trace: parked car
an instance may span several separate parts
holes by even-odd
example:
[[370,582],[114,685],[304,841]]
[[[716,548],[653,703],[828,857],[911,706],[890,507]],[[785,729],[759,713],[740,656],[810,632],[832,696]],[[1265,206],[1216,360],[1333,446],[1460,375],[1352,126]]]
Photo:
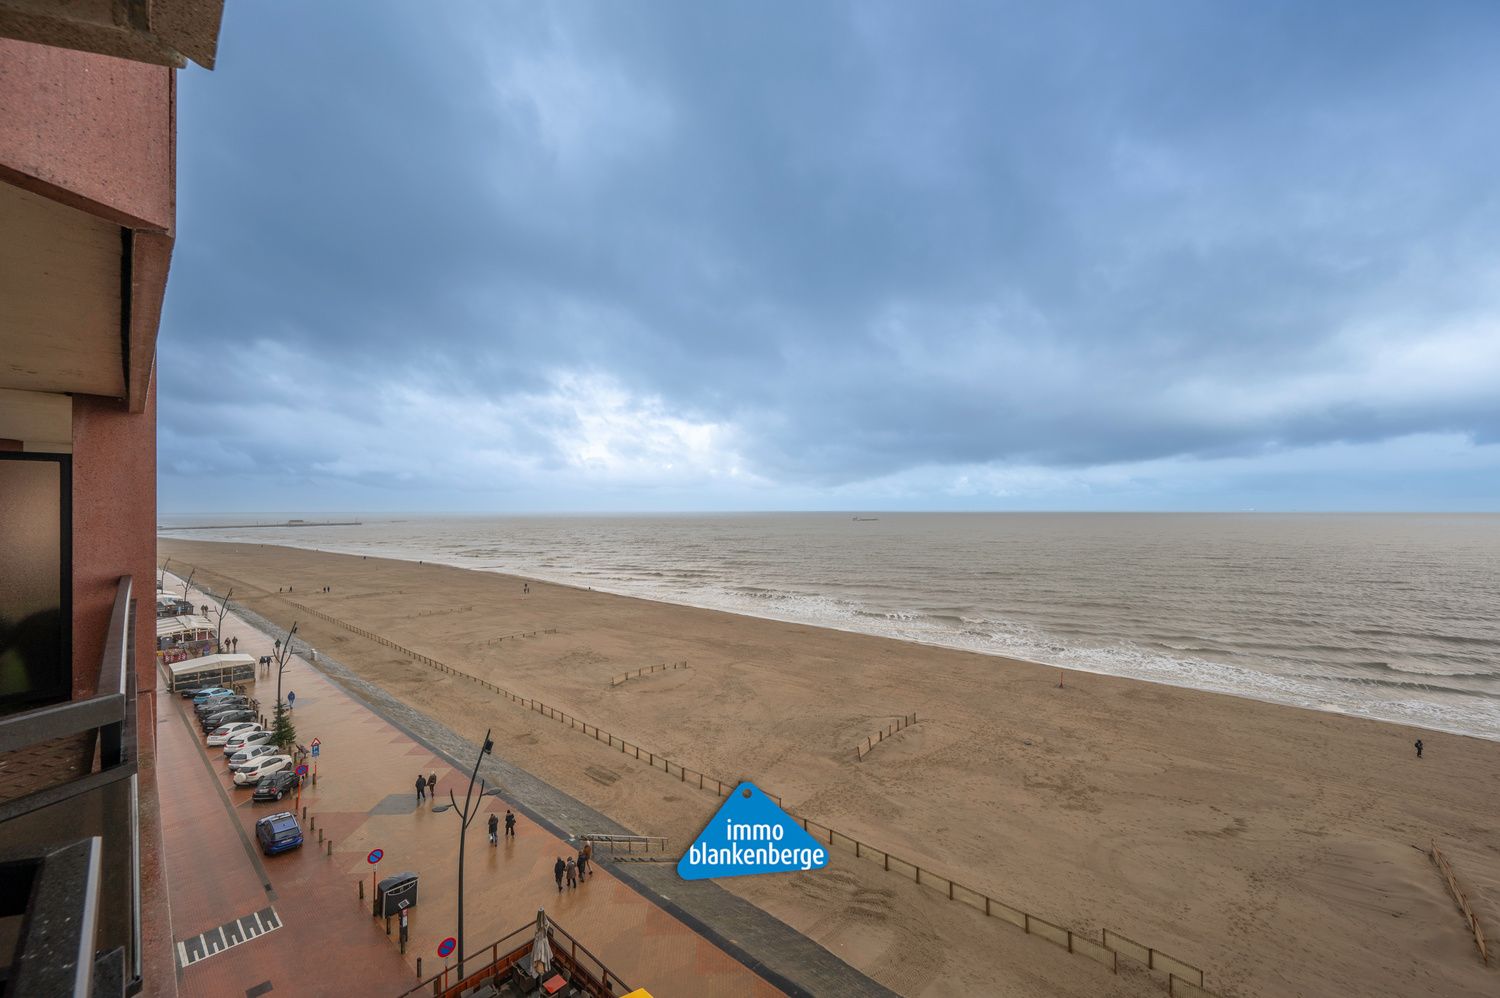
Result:
[[256,717],[255,713],[247,708],[238,708],[211,715],[202,721],[202,731],[206,734],[220,726],[236,722],[247,721],[254,721]]
[[256,821],[256,837],[265,855],[273,855],[300,847],[303,842],[302,832],[295,816],[290,812],[279,812]]
[[301,782],[301,777],[292,769],[283,769],[277,772],[262,777],[255,787],[251,798],[256,801],[279,801],[287,794],[295,792]]
[[211,732],[207,739],[207,745],[211,747],[224,745],[231,736],[237,734],[247,734],[252,731],[259,730],[259,725],[252,721],[243,721],[222,725]]
[[263,745],[247,747],[240,750],[231,755],[228,762],[230,770],[233,771],[238,767],[261,757],[278,753],[277,747],[268,743]]
[[271,754],[258,757],[233,768],[233,781],[238,786],[254,786],[263,777],[293,767],[293,761],[290,756]]
[[194,699],[205,698],[217,694],[229,694],[234,692],[226,688],[218,687],[189,687],[181,690],[180,693],[183,699]]
[[195,704],[195,712],[200,718],[209,714],[239,706],[244,707],[249,706],[250,701],[248,697],[235,695],[210,698],[200,704]]
[[272,732],[258,729],[230,736],[224,744],[224,753],[226,757],[231,757],[245,749],[263,746],[270,746],[273,736]]

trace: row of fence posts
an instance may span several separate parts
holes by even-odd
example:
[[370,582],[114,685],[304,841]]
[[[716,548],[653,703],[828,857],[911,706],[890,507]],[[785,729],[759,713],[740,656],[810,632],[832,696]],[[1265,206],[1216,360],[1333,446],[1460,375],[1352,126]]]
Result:
[[686,660],[679,662],[663,663],[642,668],[616,676],[611,678],[611,685],[616,686],[631,679],[660,672],[684,669],[689,668],[688,664]]
[[[989,916],[1002,918],[1027,932],[1100,962],[1117,972],[1117,955],[1124,955],[1168,975],[1169,994],[1189,998],[1216,998],[1203,987],[1204,975],[1200,968],[1151,947],[1144,946],[1106,929],[1101,943],[1010,905],[818,823],[791,815],[811,834],[814,825],[826,833],[830,846],[842,839],[851,847],[856,858],[882,858],[884,869],[891,872],[893,860],[899,873],[902,866],[909,868],[916,884],[939,890],[945,885],[949,899],[964,902]],[[471,681],[533,711],[587,734],[672,776],[674,768],[684,784],[690,774],[696,777],[699,789],[713,789],[718,797],[723,797],[737,785],[689,769],[542,702],[519,695],[317,611],[308,610],[336,624],[407,654],[419,662]],[[763,791],[784,808],[782,797]]]
[[917,723],[917,716],[915,712],[909,715],[904,715],[891,725],[874,735],[866,738],[863,744],[856,746],[856,753],[857,761],[861,761],[886,737],[891,736]]
[[1488,951],[1487,942],[1477,915],[1471,907],[1466,895],[1446,857],[1432,839],[1431,856],[1444,877],[1448,888],[1472,934],[1484,964],[1488,966]]

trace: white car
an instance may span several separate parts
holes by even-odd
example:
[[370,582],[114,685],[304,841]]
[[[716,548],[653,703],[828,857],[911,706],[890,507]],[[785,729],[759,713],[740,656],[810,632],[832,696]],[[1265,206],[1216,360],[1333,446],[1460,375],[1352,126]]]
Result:
[[249,746],[243,747],[231,755],[228,760],[228,764],[231,771],[262,757],[277,754],[278,750],[274,745],[268,743],[263,745]]
[[260,730],[259,725],[253,722],[236,722],[223,725],[215,729],[207,736],[207,746],[222,746],[233,736],[248,734],[249,732]]
[[245,749],[270,745],[274,733],[257,728],[252,731],[231,735],[224,743],[224,752],[225,756],[231,756]]
[[243,787],[253,787],[262,777],[293,767],[293,761],[290,756],[280,755],[264,755],[234,769],[234,784]]

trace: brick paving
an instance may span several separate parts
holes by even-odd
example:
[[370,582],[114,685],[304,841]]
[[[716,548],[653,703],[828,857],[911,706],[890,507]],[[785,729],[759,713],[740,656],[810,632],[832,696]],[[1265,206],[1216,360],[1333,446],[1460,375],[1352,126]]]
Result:
[[[456,815],[414,806],[416,774],[437,773],[439,801],[467,786],[468,774],[397,726],[376,714],[302,659],[293,657],[282,687],[296,692],[294,720],[301,744],[321,738],[317,785],[304,788],[299,804],[307,810],[302,850],[265,858],[253,846],[254,819],[295,804],[252,804],[248,789],[233,788],[219,748],[205,748],[182,698],[160,694],[158,761],[174,941],[185,940],[271,906],[282,926],[178,968],[179,992],[186,996],[399,994],[418,983],[417,957],[425,977],[441,969],[436,946],[455,931],[459,822]],[[470,954],[529,921],[540,906],[632,986],[649,988],[657,998],[776,995],[783,992],[603,865],[581,886],[558,894],[552,875],[553,860],[577,851],[558,830],[512,800],[488,798],[470,827],[466,838],[465,935]],[[405,955],[370,912],[371,870],[378,876],[410,871],[420,875],[419,902],[410,914],[410,942]],[[272,651],[271,639],[231,613],[223,633],[239,638],[239,651],[257,658]],[[486,818],[510,805],[518,811],[517,836],[494,848],[487,843]],[[254,693],[267,715],[276,698],[276,676],[259,676]],[[376,869],[364,859],[376,847],[385,853]],[[460,741],[453,756],[475,751]]]

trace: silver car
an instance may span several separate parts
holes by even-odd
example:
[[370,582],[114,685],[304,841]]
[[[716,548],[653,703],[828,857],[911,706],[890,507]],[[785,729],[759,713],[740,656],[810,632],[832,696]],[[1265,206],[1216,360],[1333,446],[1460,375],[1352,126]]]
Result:
[[231,771],[236,771],[242,767],[250,764],[261,757],[274,754],[276,750],[270,743],[243,748],[231,755],[228,761]]
[[235,735],[225,742],[224,751],[225,756],[231,756],[242,750],[270,744],[273,737],[273,732],[256,729]]

